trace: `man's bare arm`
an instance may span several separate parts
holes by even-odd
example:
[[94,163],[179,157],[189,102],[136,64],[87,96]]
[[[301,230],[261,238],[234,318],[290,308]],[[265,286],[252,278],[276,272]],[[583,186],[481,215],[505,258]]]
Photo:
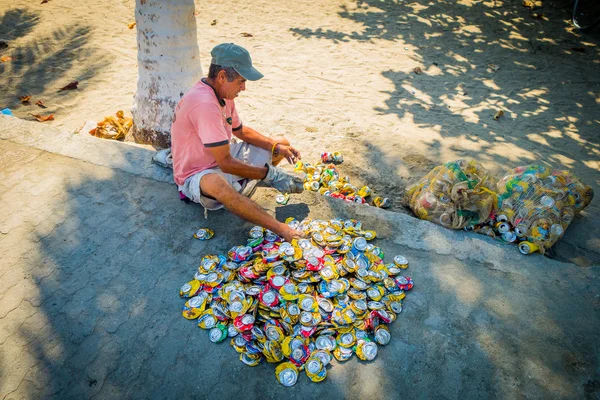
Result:
[[271,151],[275,142],[275,141],[263,135],[257,131],[248,126],[242,125],[242,129],[235,131],[234,129],[233,133],[236,137],[250,144],[257,146],[257,147]]

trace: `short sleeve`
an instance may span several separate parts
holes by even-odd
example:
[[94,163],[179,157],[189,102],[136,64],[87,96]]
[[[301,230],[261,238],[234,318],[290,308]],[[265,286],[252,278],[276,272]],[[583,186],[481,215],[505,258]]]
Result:
[[223,125],[223,117],[220,108],[215,104],[208,104],[204,103],[194,108],[189,114],[190,122],[205,147],[216,147],[230,143],[229,142],[229,136],[227,131]]

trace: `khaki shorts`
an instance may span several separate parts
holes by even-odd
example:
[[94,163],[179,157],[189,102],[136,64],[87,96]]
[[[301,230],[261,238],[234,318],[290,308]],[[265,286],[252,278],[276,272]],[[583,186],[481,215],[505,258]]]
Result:
[[[202,205],[205,209],[212,210],[217,210],[223,208],[223,204],[212,198],[207,197],[202,194],[200,190],[200,182],[202,177],[208,174],[220,174],[237,192],[242,192],[250,182],[248,179],[230,174],[224,173],[218,168],[213,168],[201,171],[187,178],[183,185],[178,186],[180,192],[194,202]],[[249,165],[260,167],[272,163],[271,153],[267,150],[255,146],[242,141],[230,145],[231,156]]]

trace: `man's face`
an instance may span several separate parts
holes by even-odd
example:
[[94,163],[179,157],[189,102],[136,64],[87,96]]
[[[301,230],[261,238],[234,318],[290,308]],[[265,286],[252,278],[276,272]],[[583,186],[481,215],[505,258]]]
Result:
[[[221,86],[221,92],[220,94],[223,98],[231,100],[235,99],[239,94],[240,92],[245,91],[245,87],[246,79],[239,75],[237,78],[230,82],[227,80],[226,75],[221,78],[222,83]],[[219,73],[225,74],[223,70]]]

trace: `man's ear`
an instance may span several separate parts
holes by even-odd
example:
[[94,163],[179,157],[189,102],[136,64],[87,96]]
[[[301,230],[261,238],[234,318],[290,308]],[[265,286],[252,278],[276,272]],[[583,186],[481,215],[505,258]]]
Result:
[[217,79],[220,84],[223,84],[227,78],[225,70],[220,70],[217,75]]

